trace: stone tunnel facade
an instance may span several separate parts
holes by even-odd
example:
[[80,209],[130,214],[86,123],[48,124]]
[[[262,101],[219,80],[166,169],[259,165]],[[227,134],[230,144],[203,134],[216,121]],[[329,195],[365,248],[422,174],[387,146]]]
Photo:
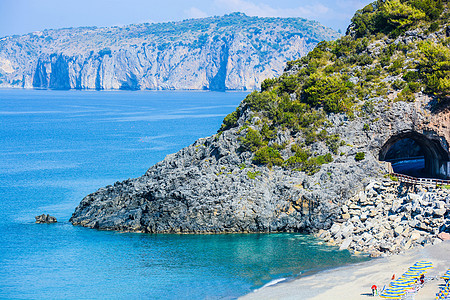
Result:
[[450,157],[449,146],[445,138],[440,136],[433,132],[424,132],[422,133],[412,130],[401,132],[390,136],[384,143],[379,152],[379,160],[382,161],[386,160],[386,155],[393,145],[398,142],[405,139],[410,139],[417,143],[421,148],[424,154],[425,168],[424,172],[430,177],[450,179]]

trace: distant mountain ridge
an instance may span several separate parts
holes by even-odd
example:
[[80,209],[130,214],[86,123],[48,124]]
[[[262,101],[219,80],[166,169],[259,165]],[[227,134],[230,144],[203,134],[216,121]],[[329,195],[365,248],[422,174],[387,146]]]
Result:
[[92,89],[124,89],[128,90],[151,89],[161,90],[172,89],[250,90],[259,88],[263,79],[281,75],[286,61],[305,56],[319,41],[337,39],[340,34],[316,22],[298,18],[268,18],[250,17],[239,12],[223,16],[166,23],[129,25],[122,27],[108,27],[104,28],[86,27],[46,30],[18,36],[0,38],[0,87],[9,88]]

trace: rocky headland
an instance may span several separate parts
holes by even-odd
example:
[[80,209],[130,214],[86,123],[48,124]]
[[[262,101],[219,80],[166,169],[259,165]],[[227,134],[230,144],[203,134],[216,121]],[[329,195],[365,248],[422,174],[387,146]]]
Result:
[[[413,150],[403,151],[399,145],[413,145],[410,149],[419,149],[425,166],[418,171],[431,178],[449,178],[449,146],[450,140],[449,75],[450,51],[448,44],[450,34],[448,3],[433,2],[428,11],[414,2],[380,1],[369,5],[356,13],[346,35],[336,41],[321,43],[304,58],[288,62],[284,75],[263,81],[260,92],[252,92],[225,120],[217,134],[197,141],[153,166],[142,176],[102,188],[82,200],[70,220],[73,224],[99,229],[155,233],[297,232],[314,233],[331,243],[340,245],[341,249],[369,252],[375,255],[395,253],[419,244],[436,243],[438,235],[450,231],[448,185],[429,187],[400,183],[389,173],[391,168],[387,158],[404,159],[414,155]],[[416,13],[398,15],[399,7]]]
[[94,89],[99,90],[119,89],[130,90],[150,89],[155,90],[180,89],[197,90],[251,90],[259,88],[263,79],[281,75],[286,61],[303,56],[316,46],[319,41],[336,39],[340,34],[316,22],[298,18],[266,18],[250,17],[240,13],[235,13],[219,17],[214,17],[156,24],[140,24],[118,27],[97,28],[93,27],[70,28],[40,31],[21,36],[12,36],[0,38],[0,88]]

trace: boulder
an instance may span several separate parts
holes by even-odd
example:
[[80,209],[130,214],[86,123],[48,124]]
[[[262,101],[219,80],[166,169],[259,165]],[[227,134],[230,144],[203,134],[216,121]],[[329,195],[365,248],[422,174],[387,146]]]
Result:
[[391,210],[394,214],[395,213],[400,209],[402,204],[402,200],[398,199],[396,199],[392,204]]
[[420,195],[412,193],[409,193],[408,195],[409,201],[415,202],[419,202],[417,201],[421,200],[422,197]]
[[436,236],[440,239],[444,241],[446,240],[450,240],[450,234],[446,232],[442,232],[440,233]]
[[359,210],[362,208],[360,206],[354,203],[352,203],[349,207],[349,209],[354,210]]
[[363,222],[367,220],[367,217],[368,219],[367,213],[363,213],[360,217],[360,221]]
[[367,198],[365,193],[363,192],[365,191],[360,191],[358,197],[359,195],[359,197],[361,204],[365,204],[367,202]]
[[416,230],[412,232],[411,235],[411,240],[416,241],[414,240],[419,240],[421,236],[420,232]]
[[339,250],[343,250],[347,249],[350,245],[352,241],[352,238],[346,238],[341,245],[339,249]]
[[346,213],[345,213],[343,214],[342,215],[342,219],[346,220],[350,218],[350,214]]
[[379,212],[375,209],[372,209],[369,214],[370,217],[375,217],[378,213]]
[[383,242],[379,245],[380,251],[385,252],[392,252],[394,248],[394,245],[393,245],[387,241],[385,242]]
[[433,214],[437,216],[444,216],[447,210],[445,209],[447,208],[442,207],[444,208],[436,208],[433,210]]
[[330,229],[330,231],[332,235],[336,235],[340,230],[341,226],[340,225],[335,223]]
[[352,223],[356,223],[360,221],[360,219],[358,215],[355,215],[350,219]]
[[402,234],[404,230],[405,229],[401,226],[397,226],[396,228],[395,226],[394,233],[394,234],[396,237]]
[[48,214],[47,215],[43,214],[41,215],[35,216],[36,221],[35,222],[35,223],[42,224],[47,224],[56,223],[57,221],[57,219],[55,217],[51,216]]

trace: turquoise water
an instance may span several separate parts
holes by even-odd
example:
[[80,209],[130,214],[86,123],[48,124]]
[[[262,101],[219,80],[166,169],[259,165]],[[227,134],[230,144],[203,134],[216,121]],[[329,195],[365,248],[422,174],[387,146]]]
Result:
[[[140,176],[153,164],[197,139],[214,134],[225,115],[234,110],[247,93],[181,92],[117,92],[0,90],[0,298],[51,298],[87,299],[96,298],[112,299],[135,298],[158,299],[228,299],[240,296],[275,279],[297,275],[307,271],[325,269],[363,260],[343,251],[321,245],[310,236],[298,234],[176,235],[153,235],[97,231],[73,226],[68,221],[74,209],[85,195],[118,180]],[[44,225],[34,224],[34,215],[49,213],[59,218],[58,224]]]

